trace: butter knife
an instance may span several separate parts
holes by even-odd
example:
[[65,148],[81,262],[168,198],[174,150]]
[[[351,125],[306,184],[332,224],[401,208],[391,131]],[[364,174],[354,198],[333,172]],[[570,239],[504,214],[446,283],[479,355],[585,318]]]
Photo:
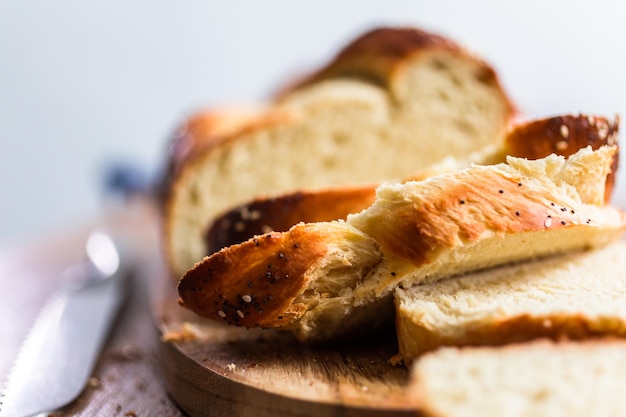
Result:
[[94,231],[86,242],[86,260],[67,269],[63,274],[60,287],[48,300],[38,315],[32,328],[21,347],[7,380],[0,406],[0,417],[25,417],[56,410],[70,403],[80,395],[87,383],[117,312],[125,297],[127,268],[122,264],[119,248],[108,234]]

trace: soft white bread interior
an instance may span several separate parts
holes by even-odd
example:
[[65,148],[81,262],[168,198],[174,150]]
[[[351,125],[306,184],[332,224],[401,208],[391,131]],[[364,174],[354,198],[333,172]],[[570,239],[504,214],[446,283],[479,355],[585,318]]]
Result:
[[491,67],[481,60],[447,39],[415,29],[380,29],[367,33],[346,47],[330,64],[303,83],[291,89],[256,116],[247,113],[229,124],[216,135],[206,133],[208,140],[198,140],[198,149],[178,159],[167,186],[164,208],[164,240],[166,259],[176,280],[206,254],[203,235],[211,221],[220,213],[256,196],[331,185],[369,183],[374,181],[399,180],[448,155],[466,155],[486,145],[500,142],[514,114],[514,109]]
[[393,289],[399,285],[407,287],[511,262],[584,248],[603,246],[619,237],[625,226],[624,213],[604,203],[606,181],[617,146],[604,146],[594,152],[588,147],[567,158],[554,155],[533,161],[509,157],[506,164],[479,166],[403,184],[387,184],[378,188],[375,203],[360,213],[349,216],[346,222],[323,222],[297,225],[283,233],[273,232],[224,249],[204,259],[185,274],[178,287],[182,305],[201,315],[241,326],[280,327],[292,331],[301,341],[317,341],[330,339],[376,320],[380,315],[382,305],[391,304]]
[[527,341],[543,337],[579,339],[605,336],[626,337],[626,241],[620,241],[603,248],[581,252],[574,252],[531,262],[496,268],[442,281],[437,283],[396,290],[395,295],[397,332],[399,349],[405,363],[409,364],[423,353],[444,346],[497,345]]
[[623,390],[626,385],[626,342],[610,340],[553,343],[545,341],[495,348],[444,348],[426,355],[415,363],[408,391],[414,400],[421,415],[428,417],[560,417],[623,416],[626,409],[626,397]]
[[[285,231],[298,222],[306,223],[344,219],[350,214],[356,213],[370,206],[374,202],[376,184],[353,186],[338,186],[313,190],[305,189],[254,199],[238,205],[217,216],[205,233],[206,255],[225,247],[242,242],[256,235],[274,231]],[[553,153],[564,156],[568,156],[587,146],[597,149],[602,146],[616,144],[619,128],[619,118],[611,120],[601,116],[586,114],[562,115],[532,120],[518,121],[508,130],[502,143],[488,146],[463,157],[449,157],[417,172],[405,180],[418,180],[468,167],[472,164],[487,165],[505,162],[507,156],[531,159],[543,158]],[[605,202],[610,203],[619,157],[616,153],[605,190]]]

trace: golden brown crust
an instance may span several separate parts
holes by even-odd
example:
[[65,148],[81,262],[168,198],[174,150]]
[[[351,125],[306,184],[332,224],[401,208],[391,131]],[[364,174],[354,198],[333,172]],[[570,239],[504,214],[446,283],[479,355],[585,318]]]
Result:
[[182,277],[178,287],[182,305],[203,316],[225,321],[230,324],[252,327],[282,327],[299,318],[306,308],[302,305],[293,304],[294,299],[308,286],[306,271],[316,265],[327,253],[329,233],[320,231],[316,225],[300,225],[293,228],[287,233],[269,233],[223,250],[199,263]]
[[[413,54],[419,53],[430,49],[445,50],[455,53],[466,54],[467,52],[456,43],[444,37],[415,28],[395,28],[381,27],[368,31],[343,48],[329,64],[284,92],[288,92],[322,80],[331,78],[350,77],[360,78],[387,87],[394,72]],[[497,82],[494,70],[485,63],[484,70],[484,78],[490,82]]]
[[[617,116],[613,121],[601,116],[579,114],[581,115],[565,115],[523,122],[516,125],[508,132],[505,141],[505,146],[508,154],[519,157],[531,159],[543,158],[553,153],[567,157],[575,153],[580,149],[589,146],[595,150],[604,145],[613,145],[617,143],[620,121]],[[614,186],[619,160],[619,154],[615,153],[611,173],[607,178],[605,193],[605,202],[610,202]]]
[[421,199],[419,203],[407,202],[399,202],[395,205],[393,215],[386,213],[378,213],[369,220],[368,233],[374,237],[385,251],[418,266],[428,263],[439,251],[458,245],[458,239],[464,242],[472,242],[482,237],[487,232],[503,235],[507,234],[559,228],[590,223],[590,219],[582,218],[572,208],[560,206],[549,200],[545,193],[526,183],[523,179],[505,177],[499,171],[485,170],[479,173],[472,171],[465,171],[453,181],[439,187],[435,197]]
[[355,213],[371,205],[375,199],[375,185],[365,185],[341,188],[305,191],[299,191],[266,199],[259,198],[249,203],[241,205],[217,218],[206,233],[205,238],[208,254],[212,253],[222,248],[242,242],[254,236],[273,231],[283,232],[300,222],[309,223],[345,219],[348,214]]

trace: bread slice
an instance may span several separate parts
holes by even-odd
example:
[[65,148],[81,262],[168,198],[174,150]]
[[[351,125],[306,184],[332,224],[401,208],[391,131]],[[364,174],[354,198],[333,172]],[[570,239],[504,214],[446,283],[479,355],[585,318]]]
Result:
[[[218,216],[210,225],[205,235],[206,253],[210,254],[222,248],[242,242],[256,235],[274,231],[285,231],[300,221],[306,223],[344,219],[350,214],[359,212],[372,204],[375,198],[375,189],[379,184],[354,186],[343,186],[313,190],[301,190],[264,198],[259,197],[239,205]],[[507,133],[502,143],[498,146],[488,146],[463,158],[448,158],[416,173],[406,180],[420,180],[431,176],[464,168],[473,164],[486,165],[504,162],[507,155],[521,158],[534,159],[542,158],[554,153],[559,155],[568,156],[587,146],[597,149],[603,145],[612,145],[616,144],[619,127],[619,117],[612,121],[604,117],[585,114],[563,115],[516,123]],[[619,160],[618,154],[615,154],[611,172],[607,177],[607,185],[605,191],[605,203],[610,202]]]
[[489,144],[499,143],[515,112],[492,67],[447,39],[415,29],[379,29],[367,33],[346,48],[323,70],[283,95],[255,117],[244,116],[217,135],[205,132],[207,139],[196,141],[202,144],[178,161],[168,184],[164,206],[164,241],[166,258],[176,279],[206,254],[203,239],[204,232],[218,214],[254,197],[301,189],[401,179],[449,155],[466,155]]
[[504,416],[527,417],[566,417],[623,416],[626,409],[626,397],[623,393],[626,382],[626,342],[611,340],[555,343],[543,341],[497,348],[444,348],[426,355],[416,362],[408,390],[421,414],[427,417],[499,417]]
[[397,331],[400,353],[407,364],[426,352],[443,346],[498,345],[547,337],[555,339],[563,338],[580,339],[609,335],[626,338],[626,241],[621,241],[600,249],[571,253],[536,261],[501,267],[439,282],[434,284],[417,286],[409,289],[397,289],[395,293]]
[[280,327],[290,330],[302,341],[326,340],[369,323],[379,317],[383,305],[391,303],[393,289],[399,285],[407,286],[427,283],[500,264],[583,248],[602,246],[618,238],[626,226],[623,213],[612,207],[604,205],[604,189],[616,146],[604,146],[596,151],[586,148],[567,158],[554,155],[533,161],[510,157],[507,164],[477,166],[415,182],[382,185],[372,206],[342,222],[299,224],[284,233],[272,232],[224,249],[206,258],[183,276],[178,287],[182,305],[201,315],[241,326]]

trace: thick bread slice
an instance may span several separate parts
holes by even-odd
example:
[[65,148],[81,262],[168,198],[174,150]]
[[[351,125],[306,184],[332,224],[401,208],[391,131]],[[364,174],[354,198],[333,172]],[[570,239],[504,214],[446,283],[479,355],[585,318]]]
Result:
[[623,416],[626,409],[626,397],[623,390],[626,385],[626,342],[613,340],[554,343],[543,341],[497,348],[445,348],[428,354],[416,362],[408,390],[421,414],[428,417],[495,417],[507,416],[520,417],[590,417]]
[[205,254],[203,235],[211,221],[220,213],[255,196],[342,184],[358,184],[401,179],[449,155],[466,155],[491,143],[498,143],[514,114],[514,109],[490,66],[453,43],[440,37],[415,29],[387,29],[370,32],[345,49],[330,66],[342,70],[324,71],[312,81],[292,90],[270,106],[267,111],[230,133],[215,136],[184,158],[169,183],[164,210],[164,239],[166,258],[175,277],[179,277]]
[[[205,235],[206,254],[210,254],[222,248],[242,242],[256,235],[274,231],[285,231],[300,221],[306,223],[344,219],[350,214],[359,212],[374,203],[376,183],[371,185],[335,187],[315,190],[302,190],[265,198],[256,198],[229,210],[219,216],[213,221]],[[496,147],[490,145],[461,159],[457,158],[447,158],[412,176],[409,180],[419,180],[431,176],[464,168],[474,163],[484,165],[504,162],[507,155],[521,158],[534,159],[542,158],[554,153],[559,155],[568,156],[587,146],[591,146],[594,150],[603,145],[616,145],[619,128],[619,117],[612,121],[604,117],[581,114],[558,116],[516,123],[507,133],[502,144]],[[607,178],[607,185],[605,191],[605,202],[610,203],[619,157],[616,153],[611,171]]]
[[581,248],[602,246],[617,238],[626,226],[623,213],[604,204],[604,188],[616,147],[605,146],[596,151],[586,148],[566,159],[555,155],[533,161],[510,157],[507,164],[477,166],[415,182],[384,185],[378,188],[376,201],[371,207],[358,214],[349,216],[347,222],[327,222],[297,225],[283,233],[273,232],[224,249],[206,258],[185,274],[178,287],[182,305],[201,315],[243,326],[283,327],[304,341],[317,341],[331,338],[378,318],[381,304],[390,303],[394,287],[433,282],[448,277],[501,264]]
[[542,337],[579,339],[609,335],[626,338],[626,241],[621,241],[600,249],[566,254],[541,260],[497,268],[443,281],[433,284],[416,286],[409,289],[397,289],[395,293],[396,324],[400,353],[407,364],[425,352],[442,346],[497,345],[526,341]]

